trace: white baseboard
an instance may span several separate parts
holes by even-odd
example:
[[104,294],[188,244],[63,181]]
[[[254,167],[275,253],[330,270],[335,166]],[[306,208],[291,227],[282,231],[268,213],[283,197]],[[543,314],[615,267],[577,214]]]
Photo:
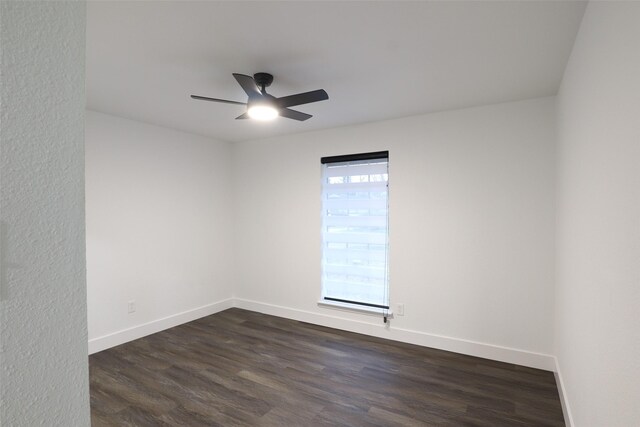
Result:
[[88,353],[91,354],[161,331],[176,326],[222,311],[234,306],[234,299],[230,298],[225,300],[210,304],[153,321],[89,340],[88,345]]
[[[231,298],[170,316],[89,340],[89,355],[142,337],[234,307],[348,331],[433,348],[540,369],[556,372],[559,390],[564,412],[566,403],[556,358],[554,356],[484,343],[394,327],[389,324],[364,322],[334,315],[312,312],[243,299]],[[570,415],[565,415],[565,419],[570,419]]]
[[363,334],[464,354],[484,358],[550,371],[556,371],[556,364],[555,357],[549,355],[467,340],[394,327],[382,323],[374,324],[332,315],[295,309],[243,299],[235,298],[236,307],[267,314]]
[[562,377],[558,359],[554,357],[555,362],[555,366],[554,373],[558,390],[560,400],[564,417],[565,423],[567,427],[572,427],[576,424],[574,424],[569,404],[568,398]]

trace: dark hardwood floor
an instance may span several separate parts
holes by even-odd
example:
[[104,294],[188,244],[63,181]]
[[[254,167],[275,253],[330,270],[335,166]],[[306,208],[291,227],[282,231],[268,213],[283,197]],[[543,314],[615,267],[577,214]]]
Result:
[[549,372],[355,334],[238,309],[231,309],[89,356],[92,426],[418,426],[433,425],[468,426],[564,426],[563,417],[553,373]]

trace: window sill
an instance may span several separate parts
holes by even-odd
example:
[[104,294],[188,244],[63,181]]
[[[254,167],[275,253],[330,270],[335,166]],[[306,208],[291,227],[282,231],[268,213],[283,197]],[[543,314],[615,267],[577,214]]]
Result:
[[341,311],[356,312],[364,314],[372,315],[377,316],[382,316],[386,311],[386,318],[393,318],[393,313],[391,309],[384,309],[371,307],[361,306],[356,306],[352,304],[337,302],[336,301],[320,300],[317,305],[324,308],[336,309]]

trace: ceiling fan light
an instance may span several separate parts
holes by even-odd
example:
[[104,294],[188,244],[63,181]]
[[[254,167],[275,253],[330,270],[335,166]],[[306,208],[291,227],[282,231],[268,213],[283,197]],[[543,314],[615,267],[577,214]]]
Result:
[[277,109],[271,106],[267,105],[253,105],[248,108],[247,113],[250,118],[257,120],[266,121],[275,119],[279,114]]

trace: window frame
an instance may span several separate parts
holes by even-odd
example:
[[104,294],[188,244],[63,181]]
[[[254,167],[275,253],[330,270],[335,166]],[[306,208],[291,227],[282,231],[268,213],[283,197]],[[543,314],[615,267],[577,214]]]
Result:
[[[389,251],[389,151],[384,151],[371,152],[325,157],[321,158],[322,167],[321,171],[322,181],[321,194],[322,198],[321,219],[322,226],[321,245],[321,293],[318,305],[322,307],[334,308],[342,310],[355,311],[370,314],[383,315],[385,320],[393,314],[390,308]],[[327,164],[344,163],[347,167],[349,162],[361,162],[365,165],[367,160],[383,160],[386,166],[385,179],[386,190],[384,199],[386,203],[385,209],[384,252],[384,260],[383,295],[381,304],[375,304],[370,302],[350,300],[327,295],[325,283],[326,251],[327,240],[325,235],[327,227],[325,221],[327,217],[326,210],[326,183],[324,182],[327,178],[326,173]],[[367,253],[372,249],[367,248]],[[367,218],[372,217],[367,214]]]

